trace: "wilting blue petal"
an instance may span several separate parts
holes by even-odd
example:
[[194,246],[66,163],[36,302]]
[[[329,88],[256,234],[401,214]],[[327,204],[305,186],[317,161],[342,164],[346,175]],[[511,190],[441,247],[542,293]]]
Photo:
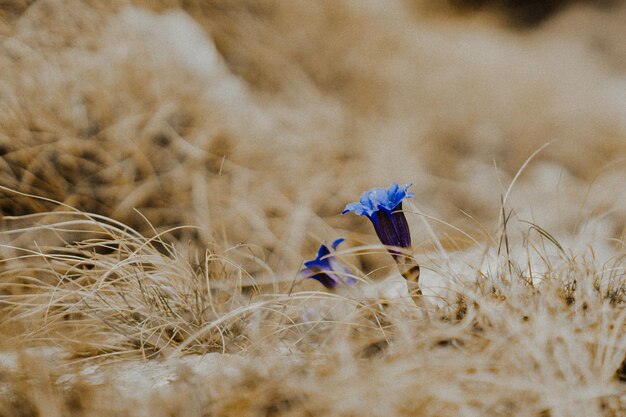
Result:
[[[353,212],[359,215],[365,215],[370,219],[381,242],[385,245],[406,248],[411,247],[411,239],[410,232],[406,218],[402,210],[402,201],[407,198],[413,197],[414,193],[406,191],[412,184],[407,184],[400,186],[395,182],[388,188],[374,188],[363,193],[358,202],[348,204],[342,213]],[[389,250],[393,254],[398,254],[397,251]]]
[[[316,279],[326,287],[331,289],[337,287],[341,282],[350,285],[356,282],[355,278],[351,276],[351,271],[337,260],[326,245],[322,244],[318,250],[316,258],[303,263],[305,267],[300,273],[307,278]],[[333,252],[337,247],[346,239],[340,238],[334,241],[331,245]]]

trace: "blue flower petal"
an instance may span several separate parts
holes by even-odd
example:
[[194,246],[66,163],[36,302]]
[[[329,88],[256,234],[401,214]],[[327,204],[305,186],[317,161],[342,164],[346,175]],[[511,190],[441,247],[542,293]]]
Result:
[[[318,280],[323,285],[327,288],[331,289],[337,287],[340,282],[350,285],[355,283],[356,279],[352,277],[349,269],[336,260],[327,246],[323,243],[318,250],[316,258],[305,262],[304,263],[305,268],[301,270],[300,274],[305,276],[305,278],[310,278]],[[331,245],[333,251],[346,239],[340,238],[334,241]]]
[[395,182],[388,188],[374,188],[367,191],[362,194],[358,202],[347,204],[342,213],[353,212],[358,215],[365,215],[370,217],[376,212],[380,210],[384,210],[388,212],[394,211],[404,199],[414,197],[414,193],[406,191],[413,184],[407,184],[400,186]]
[[331,289],[336,288],[338,284],[338,281],[325,272],[321,272],[308,277],[318,281],[325,287]]
[[345,241],[345,238],[339,238],[334,241],[333,242],[331,246],[334,249],[332,250],[336,250],[339,244],[340,244]]
[[[380,241],[385,245],[406,248],[411,247],[411,239],[409,226],[403,211],[395,211],[391,213],[384,210],[381,210],[376,212],[370,217]],[[401,202],[397,210],[402,210]],[[392,254],[397,254],[399,252],[391,250]]]
[[[358,202],[348,204],[342,213],[353,212],[358,215],[366,215],[372,222],[376,232],[383,245],[407,248],[411,246],[411,239],[409,227],[403,212],[402,211],[402,201],[415,195],[411,192],[406,191],[413,184],[407,184],[400,186],[395,182],[388,188],[374,188],[367,191],[362,194]],[[389,250],[392,254],[397,255],[397,251]]]

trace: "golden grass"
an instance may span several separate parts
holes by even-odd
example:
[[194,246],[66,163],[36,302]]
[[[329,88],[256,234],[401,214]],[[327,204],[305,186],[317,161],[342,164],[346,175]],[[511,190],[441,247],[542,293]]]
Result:
[[[463,413],[534,415],[553,412],[565,415],[617,415],[624,410],[624,391],[617,374],[626,354],[626,280],[624,276],[625,251],[603,265],[590,254],[571,254],[537,225],[525,230],[523,239],[513,240],[516,233],[502,229],[501,248],[485,245],[484,254],[459,270],[442,262],[437,271],[441,289],[426,293],[422,306],[409,308],[402,300],[384,300],[306,290],[295,277],[268,276],[262,284],[246,273],[232,250],[209,250],[190,259],[156,233],[150,239],[111,219],[79,211],[58,211],[5,219],[6,223],[27,221],[30,227],[8,228],[4,235],[34,243],[20,246],[2,245],[15,255],[2,261],[2,327],[5,346],[56,346],[66,359],[45,366],[45,360],[23,356],[17,367],[7,371],[5,410],[25,409],[24,416],[54,406],[62,414],[136,412],[144,407],[167,416],[165,409],[192,415],[256,415],[271,412],[288,415],[456,415]],[[167,388],[145,401],[109,404],[107,399],[133,387],[123,383],[103,385],[78,376],[61,386],[53,381],[68,373],[66,363],[81,370],[82,357],[125,363],[141,360],[176,360],[180,355],[213,353],[226,354],[223,365],[207,375],[179,368]],[[435,269],[434,262],[425,261],[424,267]],[[353,257],[358,249],[342,253]],[[510,256],[526,252],[520,260]]]
[[[626,287],[625,260],[626,102],[623,96],[623,4],[608,11],[572,6],[534,30],[514,32],[494,14],[460,15],[426,1],[373,3],[322,1],[106,1],[44,0],[0,3],[0,416],[534,416],[622,416],[626,411]],[[337,214],[365,189],[394,181],[414,183],[415,198],[405,207],[422,273],[423,296],[415,306],[410,298],[386,299],[380,290],[396,267],[365,219]],[[339,259],[351,266],[360,282],[350,290],[331,292],[297,275],[303,260],[311,258],[318,244],[342,236],[348,237]]]

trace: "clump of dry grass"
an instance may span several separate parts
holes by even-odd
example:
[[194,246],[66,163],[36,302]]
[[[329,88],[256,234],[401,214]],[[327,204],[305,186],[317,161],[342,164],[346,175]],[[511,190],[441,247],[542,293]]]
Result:
[[33,244],[3,244],[4,251],[14,253],[2,261],[2,333],[15,332],[9,344],[59,346],[72,357],[116,358],[126,364],[134,358],[179,360],[180,355],[215,352],[226,359],[208,375],[184,366],[175,372],[176,377],[143,401],[111,404],[105,402],[119,390],[133,389],[123,383],[102,385],[80,376],[60,386],[55,381],[68,369],[58,360],[26,380],[20,376],[32,363],[25,358],[17,370],[8,372],[6,409],[32,415],[50,403],[68,415],[121,410],[132,415],[147,406],[151,413],[194,415],[481,415],[587,415],[616,416],[626,410],[620,371],[626,354],[626,279],[623,250],[604,265],[592,253],[573,253],[540,227],[513,227],[509,220],[494,239],[500,246],[489,244],[476,253],[432,255],[423,265],[431,270],[431,284],[425,284],[424,305],[407,309],[405,303],[306,290],[294,278],[270,273],[263,279],[250,277],[234,252],[214,249],[190,258],[155,233],[150,239],[120,223],[98,215],[68,210],[4,219],[21,227],[8,227],[3,237]]
[[[3,261],[3,283],[5,319],[1,325],[9,327],[24,323],[30,343],[46,343],[62,335],[78,354],[91,356],[95,353],[139,351],[146,358],[193,336],[202,326],[215,321],[224,321],[213,330],[192,342],[203,345],[202,351],[227,350],[242,336],[237,334],[237,323],[246,312],[246,307],[254,293],[259,293],[255,281],[231,255],[236,249],[216,254],[217,248],[186,257],[157,233],[151,238],[146,238],[125,225],[99,215],[73,211],[59,211],[27,216],[29,227],[11,229],[6,236],[16,236],[19,241],[34,239],[32,246],[3,245],[5,253],[11,253]],[[5,222],[24,221],[24,218],[5,218]],[[232,314],[230,321],[223,317]]]

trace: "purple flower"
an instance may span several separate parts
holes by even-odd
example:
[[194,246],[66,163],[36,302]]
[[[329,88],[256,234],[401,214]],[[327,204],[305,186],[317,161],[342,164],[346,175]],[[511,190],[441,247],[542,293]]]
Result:
[[[356,280],[347,267],[346,267],[337,260],[326,245],[322,244],[319,249],[315,259],[304,262],[305,268],[300,272],[307,278],[312,278],[317,280],[327,288],[331,289],[335,288],[341,283],[349,285],[355,284]],[[344,238],[338,238],[331,245],[333,253],[336,249],[345,239]]]
[[[413,197],[413,193],[407,191],[411,184],[400,186],[395,182],[388,188],[374,188],[363,193],[360,198],[359,202],[351,203],[347,205],[342,213],[352,212],[359,215],[364,215],[368,217],[373,224],[375,230],[380,240],[384,245],[405,248],[411,248],[411,239],[409,227],[402,209],[402,200]],[[390,253],[397,255],[397,251],[390,250]]]

